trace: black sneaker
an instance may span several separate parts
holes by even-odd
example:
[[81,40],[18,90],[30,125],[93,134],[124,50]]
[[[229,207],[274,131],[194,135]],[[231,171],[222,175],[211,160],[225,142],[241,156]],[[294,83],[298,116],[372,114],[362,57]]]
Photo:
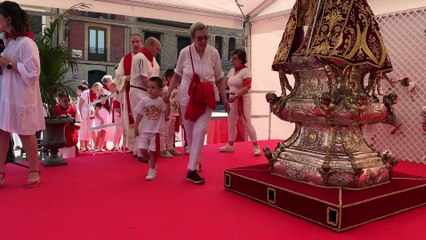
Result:
[[187,173],[186,180],[189,181],[190,181],[196,184],[204,184],[205,180],[199,176],[197,171],[195,170],[191,171],[188,171]]

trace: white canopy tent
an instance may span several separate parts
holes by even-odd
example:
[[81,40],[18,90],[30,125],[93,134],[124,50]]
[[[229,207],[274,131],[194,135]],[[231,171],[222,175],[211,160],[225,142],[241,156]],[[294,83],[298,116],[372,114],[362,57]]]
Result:
[[[146,18],[162,19],[174,21],[187,22],[201,21],[208,25],[233,28],[239,28],[247,20],[253,23],[260,20],[286,16],[296,0],[204,0],[199,1],[189,0],[93,0],[69,0],[65,1],[49,0],[17,0],[18,3],[26,5],[35,6],[66,9],[75,4],[80,2],[84,2],[92,5],[91,11],[125,15],[130,16],[142,16]],[[426,4],[424,0],[407,0],[403,2],[396,0],[368,0],[369,3],[375,13],[378,14],[424,6]]]
[[[249,54],[249,61],[253,76],[253,116],[268,116],[269,108],[265,100],[265,91],[280,90],[278,74],[270,70],[276,49],[280,41],[290,11],[294,4],[295,0],[203,0],[199,1],[189,0],[89,0],[82,1],[76,0],[59,1],[55,0],[17,0],[17,2],[24,5],[66,9],[75,4],[81,2],[91,4],[91,11],[132,16],[142,16],[146,18],[159,19],[191,23],[199,21],[211,26],[234,28],[241,28],[245,27],[248,40],[247,50]],[[281,121],[272,115],[272,119],[259,117],[252,120],[257,130],[259,139],[274,138],[286,138],[291,134],[293,127],[288,123]],[[374,14],[381,14],[426,6],[426,0],[368,0]]]

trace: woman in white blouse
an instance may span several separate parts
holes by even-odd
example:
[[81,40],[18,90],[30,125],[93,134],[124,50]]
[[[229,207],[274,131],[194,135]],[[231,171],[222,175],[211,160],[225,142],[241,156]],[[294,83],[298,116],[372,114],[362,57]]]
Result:
[[[192,78],[194,74],[198,74],[201,83],[205,84],[209,83],[213,86],[215,85],[218,89],[212,88],[212,94],[214,99],[204,99],[210,102],[219,101],[219,93],[227,111],[229,108],[229,104],[226,98],[225,86],[219,52],[213,47],[208,44],[208,32],[207,28],[203,23],[197,22],[190,27],[190,33],[193,43],[181,50],[174,73],[173,77],[170,83],[169,89],[165,97],[165,101],[169,101],[171,93],[178,83],[180,83],[179,94],[179,100],[182,116],[185,116],[187,107],[192,107],[190,104],[190,97],[188,93]],[[185,117],[182,120],[185,129],[190,151],[186,180],[190,181],[196,184],[204,184],[204,179],[199,176],[201,151],[203,146],[205,133],[212,113],[214,109],[212,109],[206,105],[200,116],[197,116],[195,122]]]
[[6,42],[5,40],[6,47],[0,59],[0,66],[2,70],[0,77],[0,181],[0,187],[4,185],[6,175],[4,166],[9,145],[10,134],[13,132],[18,134],[23,144],[27,159],[29,163],[30,172],[27,181],[24,186],[28,188],[37,186],[40,182],[40,175],[38,157],[38,148],[35,132],[45,129],[45,123],[44,118],[45,114],[42,102],[39,84],[40,64],[38,48],[33,40],[34,35],[29,32],[29,19],[27,14],[16,2],[5,1],[0,4],[0,32],[5,33]]
[[240,119],[252,142],[254,147],[254,155],[257,156],[261,155],[261,152],[257,142],[257,137],[255,129],[251,122],[251,95],[249,91],[251,87],[252,78],[252,74],[245,64],[247,61],[246,52],[242,49],[236,49],[231,54],[231,60],[234,68],[229,71],[227,78],[227,85],[229,86],[230,96],[228,100],[230,104],[230,111],[228,115],[228,144],[219,148],[219,152],[233,152],[234,150],[233,144],[234,144],[237,134],[237,120]]

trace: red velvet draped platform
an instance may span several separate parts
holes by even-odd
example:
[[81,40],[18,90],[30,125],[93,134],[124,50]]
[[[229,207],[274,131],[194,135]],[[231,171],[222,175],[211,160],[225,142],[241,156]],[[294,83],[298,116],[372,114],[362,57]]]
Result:
[[225,171],[225,188],[229,190],[266,204],[286,212],[290,213],[339,232],[379,219],[383,218],[422,206],[426,204],[426,174],[418,173],[406,173],[421,168],[426,173],[426,165],[403,162],[394,169],[392,182],[372,187],[360,189],[349,189],[333,187],[324,187],[312,185],[302,182],[294,181],[269,172],[267,164],[263,164],[230,169]]

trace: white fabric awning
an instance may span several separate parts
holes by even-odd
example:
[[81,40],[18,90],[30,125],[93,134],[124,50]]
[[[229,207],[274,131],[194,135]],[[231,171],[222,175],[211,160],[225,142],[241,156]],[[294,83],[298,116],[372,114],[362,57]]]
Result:
[[[201,0],[197,1],[193,0],[84,0],[86,1],[78,0],[17,0],[18,3],[22,5],[66,9],[79,2],[83,2],[91,5],[90,11],[148,18],[159,19],[191,23],[199,21],[211,26],[234,28],[241,28],[244,21],[248,20],[252,22],[279,17],[289,13],[294,4],[295,0]],[[425,5],[425,0],[407,0],[402,2],[399,0],[368,0],[371,7],[376,14],[384,13],[423,6]]]
[[66,9],[79,2],[83,2],[91,5],[90,11],[148,18],[185,22],[191,23],[198,21],[202,22],[208,25],[215,26],[233,28],[241,28],[244,21],[248,19],[254,19],[257,17],[288,11],[293,5],[296,0],[203,0],[199,1],[189,0],[152,0],[148,1],[142,0],[69,0],[65,1],[51,0],[18,0],[17,2],[22,5],[44,7]]

